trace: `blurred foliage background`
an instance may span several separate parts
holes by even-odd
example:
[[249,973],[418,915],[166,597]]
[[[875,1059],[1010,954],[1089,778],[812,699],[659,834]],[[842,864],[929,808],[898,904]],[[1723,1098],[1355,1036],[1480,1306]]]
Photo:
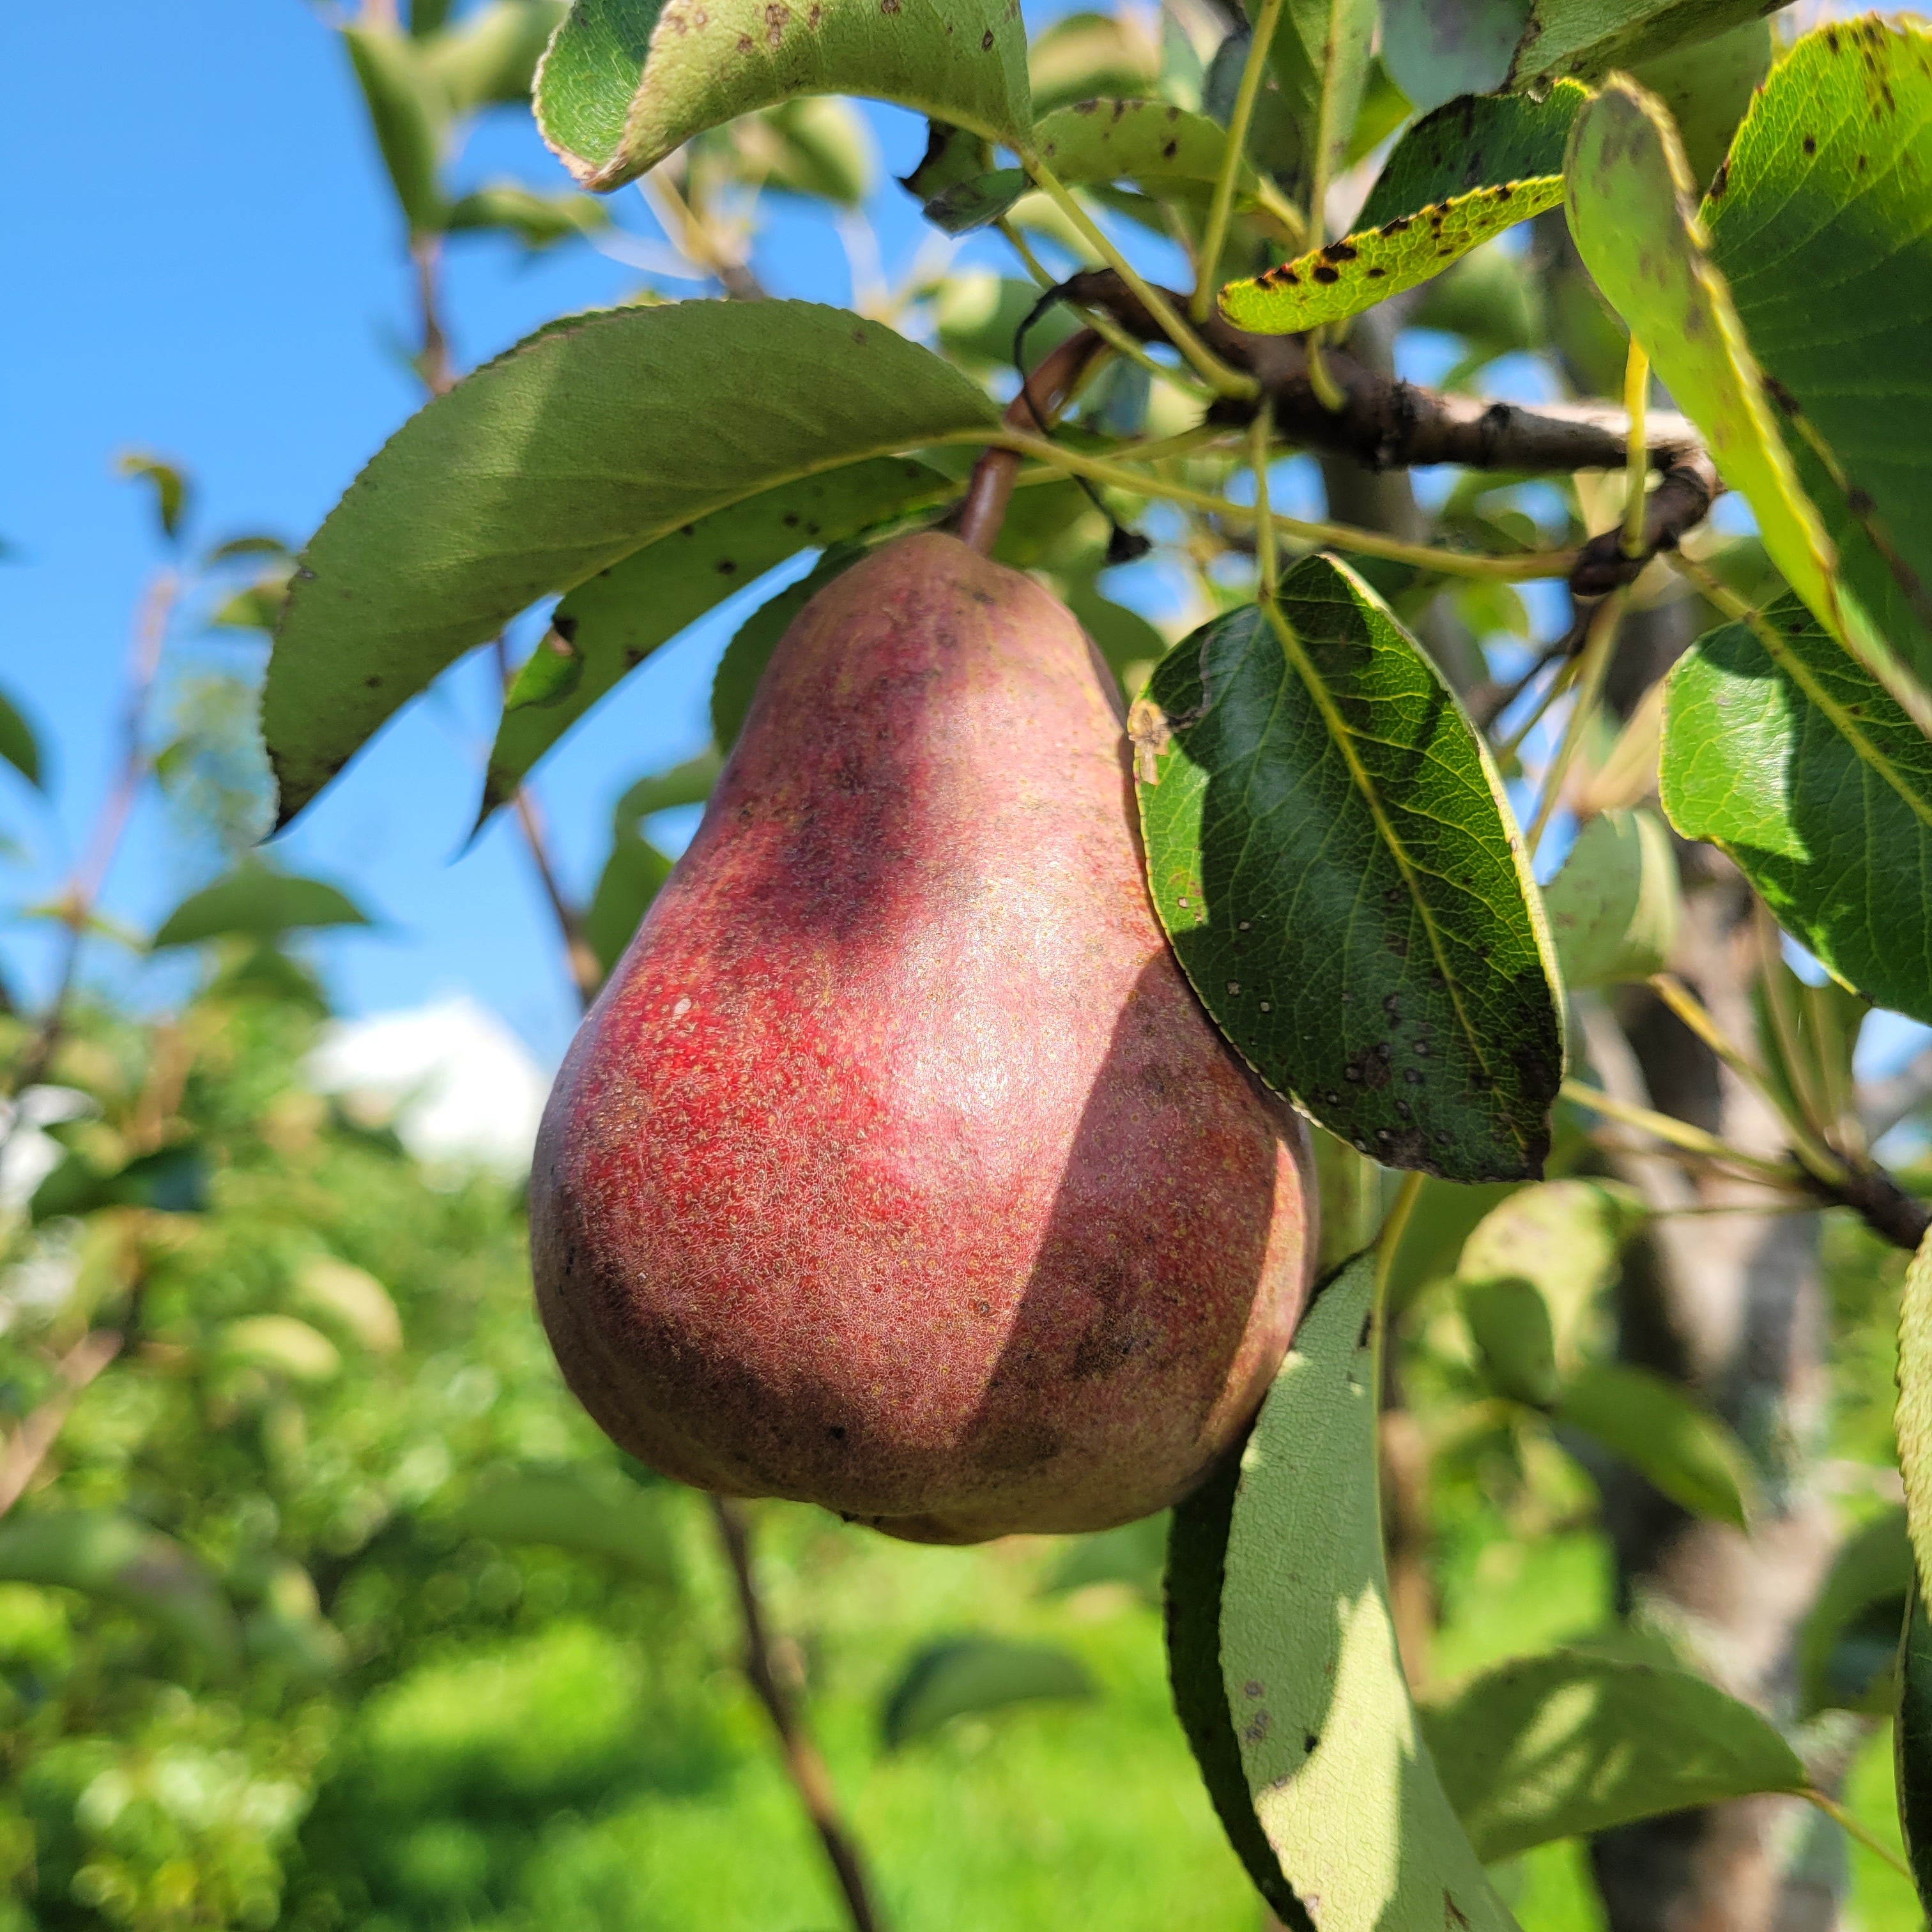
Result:
[[[161,786],[182,854],[242,889],[182,909],[158,937],[196,962],[159,1006],[79,991],[56,1034],[10,1009],[0,1016],[8,1090],[0,1162],[0,1928],[536,1928],[550,1932],[828,1932],[842,1909],[740,1668],[733,1590],[700,1499],[619,1459],[562,1390],[531,1310],[520,1185],[489,1171],[412,1156],[386,1112],[317,1078],[331,1013],[306,933],[362,916],[351,901],[290,892],[241,860],[265,821],[251,681],[186,623],[160,649],[155,702],[136,713],[128,779]],[[1117,1932],[1259,1927],[1264,1916],[1212,1813],[1168,1700],[1159,1594],[1164,1526],[957,1550],[902,1546],[801,1507],[753,1508],[778,1671],[808,1705],[893,1925],[928,1932],[1104,1925]],[[1604,1626],[1618,1612],[1596,1483],[1606,1450],[1498,1394],[1508,1372],[1485,1348],[1482,1288],[1541,1263],[1565,1371],[1614,1352],[1610,1306],[1629,1216],[1573,1132],[1569,1177],[1509,1197],[1436,1202],[1407,1246],[1400,1369],[1424,1471],[1417,1556],[1433,1598],[1420,1689]],[[1881,1681],[1898,1620],[1891,1366],[1904,1259],[1838,1215],[1824,1232],[1833,1315],[1829,1437],[1820,1466],[1851,1541],[1878,1555],[1818,1613],[1798,1724],[1851,1758],[1847,1804],[1876,1838],[1897,1844]],[[758,207],[814,197],[853,223],[877,167],[866,124],[836,103],[800,102],[698,142],[652,201],[680,279],[742,293]],[[1556,389],[1612,388],[1624,345],[1546,230],[1528,250],[1490,247],[1440,280],[1407,317],[1449,387],[1529,354]],[[1166,29],[1077,15],[1036,45],[1042,104],[1103,91],[1200,100],[1216,19],[1175,4]],[[855,300],[993,378],[1032,287],[922,253],[889,287],[854,242]],[[516,106],[554,8],[498,0],[458,14],[432,52],[443,118]],[[1013,527],[1130,676],[1163,643],[1145,619],[1094,591],[1106,530],[1071,491],[1036,490],[1051,528]],[[1438,602],[1433,644],[1513,677],[1552,631],[1512,592],[1473,586]],[[507,183],[440,208],[448,231],[490,227],[538,248],[584,245],[604,218],[582,197]],[[650,808],[700,798],[714,763],[688,788],[626,795],[594,913],[614,952],[664,871],[638,829]],[[290,560],[255,539],[203,558],[196,608],[232,632],[272,622]],[[1568,495],[1478,478],[1438,511],[1528,545],[1591,526]],[[1562,1844],[1528,1856],[1503,1881],[1531,1932],[1598,1924],[1580,1847]],[[1920,1923],[1908,1882],[1867,1850],[1826,1835],[1819,1856],[1851,1858],[1856,1916],[1874,1932]],[[418,370],[431,388],[449,376],[423,224],[411,216],[424,298]],[[406,206],[410,104],[358,73]],[[105,924],[89,896],[31,910],[90,944],[145,944]],[[176,562],[187,490],[166,466],[136,464]],[[37,751],[25,721],[0,704],[0,755],[32,780]],[[1195,608],[1234,594],[1220,550],[1196,556]],[[1022,206],[1015,220],[1048,255],[1063,242],[1047,212]],[[1732,536],[1718,565],[1748,573],[1754,547]],[[1617,784],[1617,745],[1586,757]]]

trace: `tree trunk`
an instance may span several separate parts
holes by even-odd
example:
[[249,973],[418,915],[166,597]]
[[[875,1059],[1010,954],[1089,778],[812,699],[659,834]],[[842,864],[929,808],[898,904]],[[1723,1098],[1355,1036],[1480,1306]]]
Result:
[[[1689,1516],[1622,1466],[1606,1473],[1604,1507],[1616,1557],[1620,1609],[1642,1611],[1666,1627],[1714,1682],[1781,1720],[1795,1703],[1794,1636],[1827,1569],[1836,1536],[1828,1509],[1810,1484],[1826,1422],[1826,1315],[1815,1214],[1760,1212],[1762,1191],[1722,1177],[1690,1178],[1670,1162],[1632,1158],[1623,1167],[1656,1215],[1628,1255],[1618,1294],[1623,1358],[1686,1384],[1736,1430],[1756,1466],[1760,1505],[1750,1534]],[[1840,1834],[1802,1800],[1760,1796],[1634,1825],[1596,1839],[1592,1858],[1612,1932],[1826,1932],[1838,1925],[1846,1874]],[[1588,1052],[1606,1087],[1706,1129],[1740,1148],[1776,1156],[1785,1145],[1777,1117],[1648,989],[1630,989],[1612,1019],[1600,1010],[1588,1024]],[[1760,955],[1750,894],[1728,862],[1705,847],[1684,850],[1686,916],[1674,968],[1700,996],[1726,1036],[1749,1046],[1757,1037],[1751,990]],[[1619,668],[1640,689],[1685,645],[1682,605],[1632,616]]]

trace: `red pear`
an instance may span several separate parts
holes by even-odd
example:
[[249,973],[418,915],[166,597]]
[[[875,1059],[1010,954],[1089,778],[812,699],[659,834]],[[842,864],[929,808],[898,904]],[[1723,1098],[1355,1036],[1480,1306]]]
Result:
[[1070,613],[1032,580],[938,533],[892,542],[823,589],[782,639],[698,832],[576,1037],[545,1112],[531,1184],[538,1306],[567,1382],[615,1442],[664,1473],[720,1493],[804,1498],[918,1540],[1095,1529],[1139,1517],[1182,1498],[1240,1435],[1278,1366],[1306,1297],[1314,1244],[1306,1133],[1222,1042],[1184,980],[1150,907],[1113,681]]

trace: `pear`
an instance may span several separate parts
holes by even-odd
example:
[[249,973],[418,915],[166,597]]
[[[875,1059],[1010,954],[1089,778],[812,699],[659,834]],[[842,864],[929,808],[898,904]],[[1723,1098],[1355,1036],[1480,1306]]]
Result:
[[578,1034],[547,1107],[532,1172],[532,1244],[538,1306],[566,1381],[617,1444],[664,1474],[719,1493],[804,1498],[912,1540],[968,1542],[1009,1532],[1091,1531],[1143,1516],[1185,1496],[1242,1435],[1282,1358],[1306,1294],[1316,1241],[1306,1131],[1226,1046],[1187,986],[1150,909],[1116,687],[1072,616],[1036,583],[944,534],[922,532],[887,544],[822,589],[781,639],[699,828]]

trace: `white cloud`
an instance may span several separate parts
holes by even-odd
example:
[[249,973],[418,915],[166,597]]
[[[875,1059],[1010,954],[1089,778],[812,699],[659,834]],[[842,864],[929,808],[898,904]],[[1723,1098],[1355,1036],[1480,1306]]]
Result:
[[422,1007],[332,1024],[307,1064],[307,1076],[319,1091],[338,1096],[364,1117],[388,1121],[412,1154],[426,1162],[480,1166],[512,1177],[526,1172],[550,1081],[526,1048],[495,1015],[468,996],[459,994]]

